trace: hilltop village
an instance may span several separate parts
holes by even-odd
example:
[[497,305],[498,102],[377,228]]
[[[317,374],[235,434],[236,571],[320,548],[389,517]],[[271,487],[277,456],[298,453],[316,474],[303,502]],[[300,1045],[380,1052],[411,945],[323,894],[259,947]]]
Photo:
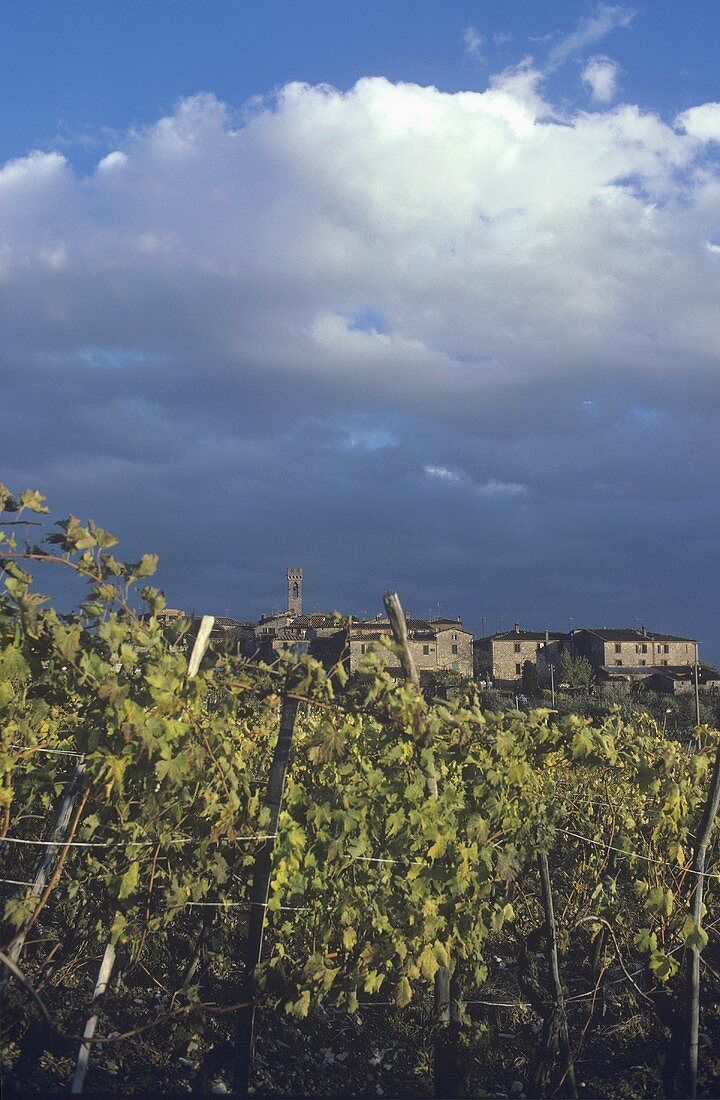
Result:
[[[700,664],[698,640],[640,628],[576,628],[567,632],[526,630],[516,623],[512,629],[477,638],[464,627],[460,618],[415,618],[406,613],[408,637],[421,678],[428,680],[440,674],[451,674],[460,678],[474,678],[483,686],[518,691],[528,664],[536,670],[538,683],[559,682],[559,670],[565,655],[588,662],[599,684],[627,685],[640,683],[659,691],[677,695],[694,690],[696,670],[699,687],[704,690],[720,688],[720,673],[711,666]],[[370,644],[391,633],[389,619],[381,613],[368,620],[326,611],[303,612],[303,570],[287,569],[287,610],[262,616],[258,621],[243,621],[224,616],[215,619],[214,632],[231,638],[241,653],[271,663],[283,651],[302,642],[305,650],[329,667],[342,660],[349,675],[360,671]],[[400,661],[388,650],[384,662],[390,671],[400,673]],[[183,615],[182,611],[169,609],[161,614],[167,620]]]

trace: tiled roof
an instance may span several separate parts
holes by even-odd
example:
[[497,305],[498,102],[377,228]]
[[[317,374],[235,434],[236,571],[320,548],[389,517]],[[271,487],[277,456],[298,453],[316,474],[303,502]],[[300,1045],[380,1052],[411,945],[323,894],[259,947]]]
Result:
[[[664,675],[671,679],[688,681],[694,677],[694,667],[690,665],[603,665],[598,667],[598,671],[607,676],[640,675],[650,676],[657,675]],[[700,669],[699,682],[720,679],[720,672],[711,666],[703,665]]]
[[[694,666],[676,666],[653,666],[653,673],[663,675],[675,680],[689,680],[694,678]],[[720,671],[712,666],[706,665],[701,665],[699,669],[699,681],[703,683],[710,680],[714,681],[720,679]]]
[[628,666],[618,665],[603,665],[598,667],[598,671],[603,674],[609,676],[615,676],[642,675],[649,676],[660,670],[657,666],[638,665]]
[[332,613],[319,611],[293,617],[292,623],[296,625],[316,627],[335,624],[338,618]]
[[[436,639],[438,634],[454,628],[459,632],[469,634],[470,632],[463,629],[461,623],[456,620],[444,620],[432,621],[421,619],[410,619],[405,621],[410,640]],[[391,630],[388,618],[378,618],[370,620],[362,621],[353,620],[351,631],[352,636],[366,638],[379,637],[383,634],[390,634]]]
[[241,628],[253,628],[255,624],[247,621],[240,621],[230,617],[220,616],[215,618],[215,626],[220,627],[227,630]]
[[[490,636],[486,639],[478,639],[478,641],[546,641],[546,631],[530,631],[519,628],[511,630],[497,633]],[[547,631],[547,636],[549,641],[557,641],[568,636],[562,632]]]
[[582,628],[585,632],[593,634],[599,637],[604,641],[615,642],[627,641],[632,642],[646,642],[650,641],[663,642],[694,642],[695,639],[680,637],[668,634],[642,630],[635,628]]

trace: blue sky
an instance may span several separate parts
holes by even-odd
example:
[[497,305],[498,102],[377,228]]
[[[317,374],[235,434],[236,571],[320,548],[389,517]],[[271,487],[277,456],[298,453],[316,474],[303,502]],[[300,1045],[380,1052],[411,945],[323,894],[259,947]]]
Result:
[[[6,0],[2,6],[0,89],[6,108],[0,121],[0,146],[4,159],[55,144],[58,136],[77,143],[72,158],[83,164],[83,140],[109,141],[105,131],[151,122],[171,110],[177,100],[205,90],[234,105],[294,80],[349,89],[361,76],[382,75],[391,80],[430,84],[447,91],[482,89],[488,76],[530,53],[541,58],[560,40],[597,14],[599,6],[564,0],[468,0],[323,0],[85,0]],[[604,44],[622,67],[623,98],[671,117],[691,105],[717,96],[717,42],[720,14],[716,0],[693,0],[687,6],[669,0],[604,7],[628,12],[629,26],[611,32]],[[553,74],[548,84],[553,100],[578,99],[580,62],[587,51],[581,50]],[[483,41],[469,53],[461,36],[471,27]]]
[[392,584],[415,615],[439,608],[479,626],[645,625],[700,637],[706,656],[720,658],[714,603],[719,491],[717,302],[720,258],[720,89],[715,51],[720,13],[716,2],[640,4],[394,2],[6,2],[0,14],[0,323],[4,336],[0,364],[8,408],[1,478],[12,487],[39,486],[58,510],[88,514],[122,535],[125,552],[160,551],[160,580],[174,606],[245,617],[282,603],[286,565],[303,564],[309,605],[373,613]]

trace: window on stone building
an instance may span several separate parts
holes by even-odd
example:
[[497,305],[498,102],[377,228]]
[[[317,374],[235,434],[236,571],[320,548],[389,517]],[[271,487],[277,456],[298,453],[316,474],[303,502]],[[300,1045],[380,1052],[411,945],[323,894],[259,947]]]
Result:
[[458,668],[458,662],[452,662],[451,665],[452,670],[457,670]]
[[621,659],[616,659],[615,661],[615,665],[618,666],[622,666],[623,663]]
[[429,655],[430,650],[429,645],[423,645],[423,655]]
[[522,672],[522,667],[520,663],[516,663],[515,665],[515,669],[516,675],[520,676]]
[[639,662],[639,664],[642,668],[642,666],[646,666],[647,663],[645,659],[641,659]]
[[365,643],[361,643],[360,649],[362,654],[364,654],[366,651],[366,647]]
[[458,652],[458,648],[457,644],[452,644],[451,647],[451,653],[453,654],[457,654]]
[[521,643],[519,642],[515,642],[514,645],[514,652],[516,653],[520,653],[521,651]]
[[622,651],[622,647],[621,643],[615,643],[614,649],[615,653],[621,653]]

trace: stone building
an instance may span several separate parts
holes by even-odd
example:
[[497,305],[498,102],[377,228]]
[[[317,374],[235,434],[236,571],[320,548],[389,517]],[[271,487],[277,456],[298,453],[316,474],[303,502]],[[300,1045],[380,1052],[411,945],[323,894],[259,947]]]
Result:
[[[472,634],[464,629],[461,621],[443,618],[432,620],[414,619],[406,615],[409,644],[422,679],[443,671],[453,671],[469,679],[473,674],[473,647]],[[348,669],[351,674],[359,669],[371,643],[379,641],[382,636],[392,636],[389,618],[380,614],[370,620],[352,620],[348,636]],[[400,660],[388,650],[383,655],[384,664],[390,671],[400,673]]]
[[256,624],[253,634],[254,650],[261,659],[270,663],[284,651],[300,642],[306,643],[308,653],[327,664],[334,664],[340,657],[346,645],[347,637],[342,618],[334,613],[317,612],[307,615],[293,615],[289,613],[264,617]]
[[[252,652],[269,663],[289,647],[300,642],[307,644],[307,651],[328,667],[343,659],[349,674],[357,671],[371,643],[391,634],[389,620],[381,614],[370,620],[362,620],[332,612],[320,611],[302,614],[303,574],[302,569],[287,569],[288,611],[262,616],[254,627],[251,638],[246,644],[246,652]],[[425,676],[442,671],[456,671],[462,676],[473,677],[472,634],[464,629],[459,619],[416,620],[408,617],[408,634],[419,672]],[[400,661],[388,649],[384,656],[386,667],[400,674]]]
[[694,665],[698,660],[698,642],[693,639],[683,638],[663,633],[651,632],[644,627],[638,629],[595,629],[583,628],[572,630],[570,637],[570,645],[573,655],[585,657],[594,668],[615,667],[657,668]]
[[302,615],[302,596],[303,574],[302,569],[298,569],[288,568],[287,573],[288,599],[288,610],[291,615]]
[[[215,616],[210,638],[217,640],[222,639],[231,643],[231,648],[234,652],[242,653],[247,651],[248,643],[252,643],[256,623],[238,620],[225,616]],[[180,618],[189,620],[189,629],[176,644],[176,648],[184,652],[192,648],[198,633],[202,619],[201,615],[185,612],[177,609],[167,608],[157,613],[158,620],[163,627],[169,627]]]
[[585,657],[605,681],[609,678],[602,670],[614,670],[611,678],[617,679],[617,670],[623,669],[634,682],[649,678],[653,669],[692,666],[698,659],[698,644],[696,640],[640,629],[600,629],[578,628],[568,633],[524,630],[516,623],[513,629],[475,640],[474,645],[474,666],[476,679],[491,679],[497,686],[514,688],[520,685],[523,664],[529,660],[536,666],[541,682],[548,680],[550,665],[556,667],[565,650],[574,658]]
[[[647,685],[656,691],[666,694],[679,695],[687,695],[694,694],[695,684],[694,668],[668,666],[661,669],[653,669]],[[712,666],[700,665],[698,671],[698,691],[717,693],[720,689],[720,672]]]
[[262,616],[253,628],[252,636],[247,642],[245,652],[253,654],[268,663],[272,662],[287,649],[302,643],[310,654],[329,666],[335,663],[340,658],[347,641],[343,618],[336,612],[317,611],[307,614],[302,613],[303,591],[303,569],[289,568],[286,573],[288,609],[284,611]]
[[556,665],[568,641],[568,635],[558,632],[525,630],[516,622],[513,629],[478,639],[474,642],[474,668],[476,678],[490,680],[499,687],[515,687],[520,684],[524,662],[529,661],[537,667],[540,678],[544,679],[548,674],[550,665]]

